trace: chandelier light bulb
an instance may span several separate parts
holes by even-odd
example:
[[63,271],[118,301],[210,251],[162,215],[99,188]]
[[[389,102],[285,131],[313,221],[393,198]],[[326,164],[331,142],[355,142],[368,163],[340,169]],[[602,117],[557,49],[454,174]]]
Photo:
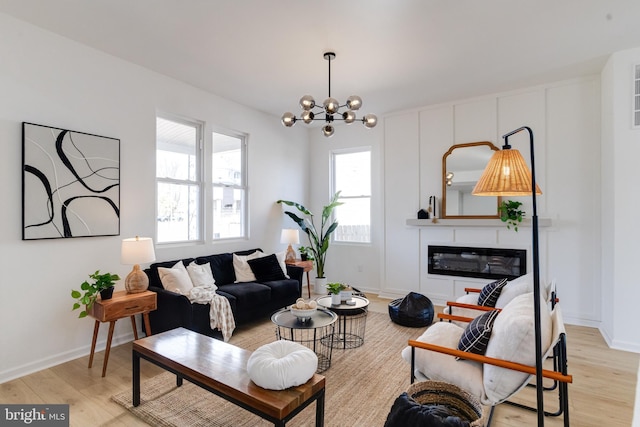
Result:
[[339,103],[335,98],[329,97],[323,103],[323,107],[325,111],[329,114],[336,114],[339,108]]
[[301,118],[304,122],[304,123],[308,124],[312,122],[315,116],[313,112],[308,110],[306,110],[301,113]]
[[299,104],[302,109],[306,111],[313,109],[316,105],[314,98],[310,95],[305,95],[300,99]]
[[334,133],[334,128],[332,125],[328,124],[322,128],[322,132],[325,137],[331,137]]
[[372,128],[376,126],[377,122],[377,116],[374,114],[368,114],[364,116],[363,121],[364,126],[368,128]]
[[356,116],[354,112],[350,110],[347,111],[342,114],[342,115],[344,122],[348,124],[353,123],[355,120]]
[[359,96],[355,95],[351,95],[347,100],[346,105],[350,110],[355,111],[359,109],[362,105],[362,100]]
[[285,112],[282,117],[281,122],[285,127],[292,127],[295,123],[296,118],[294,114],[290,112]]

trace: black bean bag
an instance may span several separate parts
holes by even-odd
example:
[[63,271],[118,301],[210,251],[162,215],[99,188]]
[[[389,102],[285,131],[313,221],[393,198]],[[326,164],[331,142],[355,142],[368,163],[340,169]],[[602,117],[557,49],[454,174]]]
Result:
[[388,307],[390,317],[392,321],[403,326],[414,327],[423,327],[428,326],[432,323],[434,315],[434,308],[432,302],[425,296],[415,292],[411,292],[403,298],[397,299],[391,302]]

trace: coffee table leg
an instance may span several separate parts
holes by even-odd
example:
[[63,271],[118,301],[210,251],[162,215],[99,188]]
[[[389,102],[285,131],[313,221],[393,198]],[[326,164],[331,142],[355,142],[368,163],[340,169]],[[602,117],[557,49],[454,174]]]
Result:
[[324,389],[323,389],[318,397],[316,401],[316,427],[323,427],[324,425],[324,409],[325,397],[325,393]]
[[139,406],[140,402],[140,356],[136,351],[132,351],[132,365],[133,374],[132,372],[133,384],[132,386],[133,390],[132,402],[134,407]]

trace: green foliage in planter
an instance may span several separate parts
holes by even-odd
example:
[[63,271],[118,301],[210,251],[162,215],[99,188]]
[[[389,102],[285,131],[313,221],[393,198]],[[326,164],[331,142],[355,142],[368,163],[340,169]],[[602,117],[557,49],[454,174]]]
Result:
[[325,278],[324,268],[326,259],[327,251],[329,247],[331,233],[339,226],[337,221],[331,221],[333,209],[343,203],[337,201],[341,191],[337,191],[333,196],[328,205],[324,206],[322,212],[320,229],[317,229],[314,222],[314,215],[302,205],[292,201],[278,200],[277,203],[295,207],[303,216],[301,217],[292,212],[288,211],[283,212],[287,215],[299,226],[302,231],[306,233],[310,243],[309,252],[315,261],[317,277],[321,278]]
[[314,261],[314,258],[310,247],[300,246],[298,249],[301,255],[306,255],[306,260]]
[[503,200],[500,205],[498,209],[500,212],[500,220],[507,223],[507,227],[509,230],[513,226],[514,231],[518,232],[518,226],[522,221],[525,215],[525,212],[519,209],[522,204],[521,202],[509,200],[505,201]]
[[326,287],[330,294],[338,294],[342,291],[348,288],[347,287],[347,286],[341,283],[327,283]]
[[85,310],[81,311],[78,317],[81,318],[88,316],[87,310],[89,310],[97,298],[99,292],[114,286],[116,281],[120,280],[120,277],[116,274],[105,273],[101,275],[98,269],[95,273],[89,275],[93,282],[84,281],[81,285],[81,291],[75,290],[71,290],[71,297],[77,300],[73,305],[72,311],[78,309],[83,305],[86,307]]

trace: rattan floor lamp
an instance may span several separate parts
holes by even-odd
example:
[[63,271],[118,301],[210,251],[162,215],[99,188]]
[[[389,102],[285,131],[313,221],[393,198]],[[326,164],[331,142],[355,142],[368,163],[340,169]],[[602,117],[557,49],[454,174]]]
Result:
[[[538,222],[536,196],[542,193],[535,181],[534,138],[532,130],[527,125],[503,135],[504,144],[501,150],[494,153],[473,191],[472,195],[485,196],[532,196],[532,248],[534,291],[534,313],[536,372],[536,389],[538,426],[544,426],[543,382],[542,371],[541,318],[540,295]],[[530,151],[531,171],[527,166],[524,159],[518,150],[512,149],[508,142],[509,137],[524,130],[528,131],[530,142]]]

